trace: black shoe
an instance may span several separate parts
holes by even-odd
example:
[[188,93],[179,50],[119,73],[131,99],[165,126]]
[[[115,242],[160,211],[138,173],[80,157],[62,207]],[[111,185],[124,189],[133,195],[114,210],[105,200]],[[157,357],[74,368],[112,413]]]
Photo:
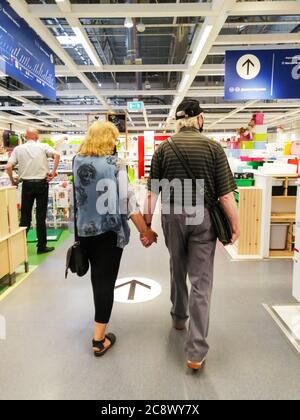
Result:
[[42,254],[51,252],[56,248],[52,247],[46,247],[42,248],[38,248],[37,250],[37,254]]
[[[100,357],[104,355],[115,343],[116,341],[116,336],[112,333],[108,333],[103,340],[99,341],[93,340],[93,349],[95,357]],[[110,341],[110,345],[106,348],[104,347],[104,343],[106,339],[109,341]]]

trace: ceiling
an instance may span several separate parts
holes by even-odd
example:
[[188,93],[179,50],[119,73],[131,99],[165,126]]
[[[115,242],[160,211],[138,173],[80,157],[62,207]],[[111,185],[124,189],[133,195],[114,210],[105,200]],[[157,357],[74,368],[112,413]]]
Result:
[[[11,123],[16,129],[31,124],[43,131],[85,131],[90,121],[109,110],[117,112],[126,110],[128,100],[137,99],[144,101],[146,111],[141,114],[129,113],[129,131],[137,133],[145,130],[170,131],[174,126],[174,109],[184,97],[197,98],[205,109],[206,129],[212,132],[229,131],[247,124],[253,111],[263,111],[271,129],[281,124],[296,124],[300,119],[300,100],[278,101],[250,101],[242,103],[224,102],[224,54],[226,49],[300,48],[300,0],[274,1],[241,1],[227,0],[197,1],[172,1],[142,0],[138,1],[56,0],[9,0],[10,5],[19,13],[55,53],[57,88],[57,101],[53,103],[10,78],[0,78],[0,125]],[[124,26],[124,18],[132,18],[134,26],[129,29]]]

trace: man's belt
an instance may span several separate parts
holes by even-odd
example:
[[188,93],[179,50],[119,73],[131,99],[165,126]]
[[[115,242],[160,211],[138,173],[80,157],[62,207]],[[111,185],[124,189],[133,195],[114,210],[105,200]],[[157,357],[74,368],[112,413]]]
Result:
[[39,183],[46,182],[46,178],[44,179],[22,179],[22,182],[37,183]]

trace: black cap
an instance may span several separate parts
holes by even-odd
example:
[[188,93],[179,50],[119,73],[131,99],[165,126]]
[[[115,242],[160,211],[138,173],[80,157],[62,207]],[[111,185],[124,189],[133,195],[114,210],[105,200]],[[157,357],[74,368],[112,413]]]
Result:
[[176,113],[176,120],[184,118],[190,118],[195,117],[203,113],[203,109],[200,106],[199,102],[196,100],[188,99],[190,100],[185,100],[180,103],[177,108]]

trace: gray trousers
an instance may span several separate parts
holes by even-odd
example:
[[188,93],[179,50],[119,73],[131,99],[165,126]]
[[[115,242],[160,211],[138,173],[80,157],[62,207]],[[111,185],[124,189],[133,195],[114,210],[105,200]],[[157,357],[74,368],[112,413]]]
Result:
[[[216,246],[216,236],[214,232],[209,212],[205,208],[205,216],[202,224],[194,226],[186,225],[186,215],[162,215],[162,223],[166,244],[168,248],[170,256],[171,288],[171,295],[172,307],[171,314],[175,322],[182,323],[190,318],[186,347],[188,359],[194,361],[202,361],[207,355],[209,348],[207,341],[209,322],[210,306],[213,282],[214,259]],[[187,274],[191,284],[190,296],[188,292],[187,279]]]

